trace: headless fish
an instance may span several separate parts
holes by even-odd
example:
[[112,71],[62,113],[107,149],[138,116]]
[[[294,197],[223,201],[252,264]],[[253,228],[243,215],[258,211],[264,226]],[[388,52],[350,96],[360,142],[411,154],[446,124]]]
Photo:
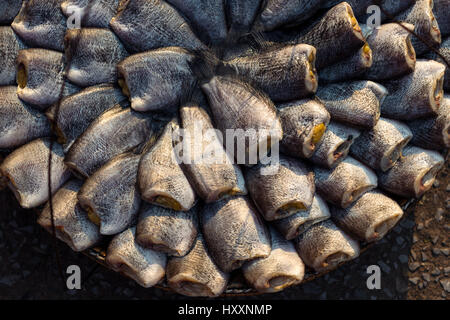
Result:
[[142,195],[142,199],[150,203],[178,211],[188,211],[195,205],[196,199],[196,195],[178,162],[175,153],[173,145],[175,132],[179,128],[176,121],[171,121],[166,126],[161,136],[154,146],[145,151],[139,166],[138,181],[139,187]]
[[67,28],[66,24],[66,20],[60,8],[60,6],[63,0],[28,0],[23,2],[23,4],[18,14],[12,23],[11,26],[24,42],[29,46],[54,50],[62,52],[64,51],[64,36]]
[[0,65],[0,86],[13,85],[16,83],[16,59],[20,50],[27,48],[20,39],[14,32],[12,28],[8,26],[0,26],[0,61],[3,61]]
[[237,197],[233,198],[228,198],[205,206],[202,215],[202,228],[206,243],[210,253],[216,263],[222,271],[227,272],[240,268],[246,262],[258,258],[268,257],[271,251],[270,235],[267,229],[256,210],[248,199],[244,197]]
[[322,141],[319,143],[315,152],[310,159],[315,164],[330,169],[334,168],[346,158],[354,141],[360,136],[361,132],[358,130],[349,126],[341,124],[337,122],[331,121],[324,134]]
[[256,259],[245,264],[242,269],[245,279],[259,292],[271,293],[280,291],[292,285],[298,284],[303,280],[305,267],[296,250],[293,243],[284,239],[275,229],[269,228],[271,239],[271,252],[268,257]]
[[70,172],[64,162],[64,156],[62,146],[54,142],[53,150],[50,150],[51,142],[48,138],[34,140],[23,146],[15,150],[5,158],[0,167],[0,175],[7,179],[8,186],[14,194],[22,207],[27,209],[37,207],[48,201],[49,196],[48,169],[50,152],[52,152],[51,177],[51,191],[53,195],[70,177]]
[[13,21],[14,19],[17,15],[22,5],[22,0],[3,0],[0,4],[0,25],[10,25]]
[[141,52],[164,47],[177,46],[185,48],[193,51],[207,48],[195,35],[192,30],[177,10],[164,1],[158,0],[121,0],[117,15],[111,19],[110,25],[113,30],[118,36],[130,52]]
[[87,88],[73,95],[63,98],[60,103],[59,108],[58,119],[55,119],[56,104],[45,113],[53,123],[53,126],[58,136],[58,141],[62,144],[67,152],[76,139],[85,132],[89,125],[103,113],[117,104],[126,99],[121,93],[120,89],[116,88],[111,85],[100,85]]
[[277,105],[283,130],[283,138],[281,142],[281,151],[284,153],[294,157],[305,158],[310,158],[314,153],[318,144],[322,141],[323,136],[330,121],[330,115],[322,103],[317,99],[306,99]]
[[198,232],[197,206],[186,212],[182,211],[177,211],[159,206],[144,204],[140,213],[136,231],[136,240],[141,246],[165,253],[170,256],[185,256],[191,249],[196,239]]
[[348,208],[346,209],[331,207],[332,218],[340,228],[355,236],[360,240],[370,242],[379,240],[385,236],[387,232],[393,228],[403,215],[403,211],[400,206],[396,202],[377,190],[373,190],[365,194]]
[[264,172],[265,165],[257,165],[247,170],[245,174],[246,181],[251,197],[259,210],[267,221],[271,221],[281,219],[289,216],[301,211],[306,211],[311,207],[315,191],[314,180],[314,174],[306,165],[299,160],[283,156],[281,156],[277,165],[279,166],[274,174],[268,174]]
[[332,270],[345,261],[353,260],[359,256],[360,252],[359,244],[341,230],[330,220],[325,221],[314,225],[296,239],[296,248],[301,258],[306,265],[312,268],[317,272]]
[[233,33],[243,34],[248,33],[251,29],[260,9],[261,9],[262,0],[225,0],[227,13],[228,22],[230,27],[230,32]]
[[330,114],[333,120],[361,128],[373,128],[379,120],[380,114],[380,106],[388,94],[386,88],[379,84],[371,81],[351,81],[327,85],[319,88],[317,95],[323,103]]
[[444,79],[444,90],[449,91],[450,91],[450,66],[447,65],[447,63],[450,63],[450,37],[449,37],[443,41],[438,51],[440,55],[436,54],[435,52],[431,52],[431,51],[424,56],[428,59],[434,60],[441,63],[446,66],[445,74]]
[[380,118],[380,119],[373,129],[369,131],[365,131],[356,139],[351,148],[351,155],[355,158],[377,171],[380,170],[385,172],[391,168],[401,156],[402,150],[410,141],[413,135],[408,126],[398,121],[384,118]]
[[67,31],[65,38],[65,55],[71,57],[71,61],[70,68],[67,73],[67,79],[77,85],[84,87],[90,86],[102,83],[114,83],[117,78],[117,64],[129,55],[121,43],[111,30],[106,29],[84,28],[82,29],[72,29]]
[[272,221],[272,225],[284,236],[286,240],[292,240],[298,237],[312,226],[322,221],[329,219],[331,215],[327,204],[317,193],[314,197],[311,207],[305,211],[300,211],[286,218],[278,220]]
[[188,64],[193,60],[194,56],[182,48],[177,48],[173,47],[160,49],[134,55],[129,57],[118,64],[119,82],[124,92],[130,99],[132,108],[137,111],[174,111],[191,90],[195,81],[194,76]]
[[434,151],[428,150],[413,146],[406,146],[403,151],[403,155],[391,169],[384,173],[380,173],[378,177],[380,188],[396,195],[409,198],[412,197],[420,198],[423,194],[431,188],[435,180],[437,174],[444,164],[444,158],[438,153]]
[[[207,203],[214,202],[226,197],[237,195],[247,195],[247,190],[242,172],[239,167],[224,149],[222,141],[219,136],[215,131],[211,120],[205,109],[198,105],[198,103],[191,103],[184,106],[180,109],[180,115],[183,129],[190,135],[188,145],[183,144],[183,156],[186,154],[193,158],[191,163],[183,162],[182,167],[192,186],[198,195]],[[202,139],[196,139],[196,134],[200,134]],[[209,154],[212,150],[213,155]]]
[[318,79],[315,65],[316,49],[310,45],[304,44],[298,44],[294,45],[289,45],[278,49],[274,49],[254,55],[234,59],[225,64],[238,72],[241,76],[248,79],[257,87],[263,91],[274,101],[290,101],[311,95],[316,92],[318,85]]
[[[80,180],[70,180],[56,192],[52,198],[53,204],[54,221],[56,237],[64,242],[73,250],[77,252],[83,251],[93,246],[101,240],[101,235],[97,226],[89,220],[86,213],[79,204],[77,196],[82,184]],[[41,213],[37,221],[39,225],[46,229],[49,233],[53,233],[50,209],[50,205],[48,203]]]
[[135,112],[128,108],[118,105],[108,110],[93,122],[89,126],[86,130],[72,145],[68,152],[65,160],[68,166],[77,174],[83,177],[88,177],[103,165],[115,156],[131,150],[144,143],[154,134],[155,126],[151,116]]
[[171,289],[180,294],[196,297],[216,297],[223,293],[226,288],[229,279],[229,275],[221,271],[214,262],[209,252],[202,234],[198,234],[192,249],[188,254],[182,257],[170,257],[167,264],[166,273],[167,283]]
[[[416,54],[411,41],[411,33],[406,30],[401,26],[396,23],[383,24],[379,27],[374,29],[372,33],[367,37],[367,41],[373,51],[373,63],[371,68],[365,74],[366,78],[375,81],[384,80],[393,78],[408,74],[414,71],[416,63]],[[414,26],[410,24],[404,24],[408,29],[413,30]]]
[[418,60],[416,64],[416,68],[414,72],[399,79],[394,79],[384,83],[389,93],[381,107],[381,114],[385,117],[400,120],[410,120],[435,115],[442,102],[444,93],[443,88],[445,68],[443,64],[430,60]]
[[123,154],[114,158],[98,170],[90,177],[84,183],[78,195],[80,205],[85,209],[90,220],[100,227],[100,233],[104,235],[114,235],[124,230],[134,224],[137,218],[141,200],[136,186],[138,165],[140,160],[140,155],[130,154]]
[[167,262],[167,258],[165,254],[141,247],[135,240],[136,227],[132,227],[115,236],[110,243],[107,250],[106,259],[107,264],[115,271],[119,272],[133,279],[140,285],[146,288],[152,287],[162,281],[165,275],[165,270]]
[[314,169],[317,192],[327,201],[342,208],[347,208],[363,194],[377,187],[377,176],[373,171],[358,161],[351,157],[347,157],[336,167],[332,170],[316,167]]
[[64,55],[59,52],[50,50],[33,48],[31,49],[20,50],[17,59],[17,80],[18,86],[17,93],[19,98],[41,110],[44,110],[59,100],[62,86],[64,85],[63,96],[67,96],[79,91],[79,88],[67,82],[64,83]]
[[51,135],[50,124],[44,114],[34,109],[19,99],[17,95],[17,88],[14,86],[7,86],[3,87],[0,87],[0,148],[5,149],[17,147],[37,138],[43,137],[47,137]]
[[83,27],[108,28],[111,19],[115,16],[120,0],[64,0],[61,4],[61,9],[68,19],[73,16],[79,18]]
[[440,31],[443,36],[447,36],[450,35],[450,18],[448,13],[450,12],[450,2],[447,0],[433,0],[434,2],[433,12],[438,23]]

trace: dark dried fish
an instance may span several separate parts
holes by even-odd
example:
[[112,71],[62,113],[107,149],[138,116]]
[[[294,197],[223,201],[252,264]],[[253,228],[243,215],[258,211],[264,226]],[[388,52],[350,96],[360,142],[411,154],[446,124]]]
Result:
[[17,35],[16,35],[11,27],[7,26],[4,27],[0,26],[0,61],[3,61],[0,65],[0,85],[14,85],[16,82],[16,59],[20,50],[27,48]]
[[434,3],[433,12],[438,23],[440,31],[443,36],[447,36],[450,35],[450,19],[449,15],[450,9],[450,2],[447,0],[433,0]]
[[22,5],[22,0],[3,0],[0,4],[0,25],[10,25],[11,23],[17,15]]
[[449,37],[443,41],[439,49],[439,55],[434,52],[430,52],[425,55],[426,59],[436,60],[436,61],[441,63],[446,66],[445,74],[444,79],[444,88],[446,91],[450,91],[450,68],[447,63],[450,63],[450,37]]
[[261,7],[263,0],[225,0],[227,12],[228,23],[230,27],[230,32],[233,33],[244,34],[250,31]]
[[63,0],[61,7],[62,11],[67,17],[70,23],[72,17],[75,19],[80,19],[82,27],[87,27],[108,28],[111,19],[115,16],[120,0]]

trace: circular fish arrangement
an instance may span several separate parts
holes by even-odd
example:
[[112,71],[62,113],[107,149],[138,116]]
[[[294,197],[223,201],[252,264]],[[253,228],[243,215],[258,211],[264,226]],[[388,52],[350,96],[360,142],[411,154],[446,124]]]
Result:
[[[11,190],[23,208],[39,208],[38,223],[77,252],[105,247],[105,264],[148,288],[162,283],[182,295],[217,297],[226,291],[232,275],[239,274],[255,292],[275,292],[302,282],[308,274],[324,272],[358,257],[363,246],[383,238],[405,213],[394,198],[420,198],[432,185],[445,160],[442,155],[450,145],[450,97],[443,90],[450,90],[450,0],[367,1],[288,0],[2,0],[0,6],[0,148],[4,157],[0,166],[0,186]],[[380,25],[369,25],[368,7],[372,5]]]

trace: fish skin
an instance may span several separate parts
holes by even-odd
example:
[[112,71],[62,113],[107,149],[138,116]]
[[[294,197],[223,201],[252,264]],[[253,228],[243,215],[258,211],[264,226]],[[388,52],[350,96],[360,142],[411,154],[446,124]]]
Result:
[[229,274],[222,272],[214,262],[209,252],[203,236],[199,233],[194,243],[192,250],[186,255],[182,257],[171,257],[168,261],[166,271],[166,275],[168,286],[177,293],[193,297],[216,297],[223,293],[226,288],[229,278]]
[[119,77],[123,78],[130,93],[131,107],[137,111],[153,111],[174,112],[183,101],[194,85],[195,78],[188,64],[193,61],[194,56],[184,49],[175,47],[170,47],[133,55],[124,60],[118,64]]
[[93,122],[104,112],[126,99],[118,88],[111,85],[107,84],[89,87],[73,95],[63,98],[59,105],[58,120],[54,119],[54,113],[57,105],[55,105],[48,110],[46,114],[52,122],[64,147],[66,153],[78,137],[84,133],[92,122]]
[[[438,23],[433,13],[433,0],[416,0],[416,2],[410,7],[396,16],[395,20],[408,23],[414,25],[415,29],[408,29],[414,32],[428,43],[431,47],[438,47],[442,41],[442,37]],[[429,50],[429,47],[422,42],[418,37],[414,36],[411,39],[417,55],[419,56]]]
[[78,194],[78,199],[81,206],[89,214],[89,219],[100,227],[100,233],[104,235],[113,235],[122,232],[136,222],[141,201],[136,185],[138,167],[140,159],[140,155],[130,153],[126,153],[118,156],[109,161],[85,181]]
[[80,91],[78,87],[68,82],[64,82],[64,65],[65,63],[63,54],[59,52],[51,50],[34,48],[28,49],[20,50],[17,59],[17,64],[19,72],[23,66],[27,82],[23,85],[19,83],[17,93],[20,99],[32,105],[36,108],[42,111],[59,100],[61,89],[64,83],[63,97],[74,94],[75,92]]
[[338,266],[341,262],[352,260],[358,257],[360,252],[359,243],[340,230],[330,219],[314,225],[296,239],[296,248],[301,258],[306,265],[312,268],[317,272],[331,270]]
[[352,157],[349,156],[331,171],[327,169],[318,167],[314,167],[316,190],[326,201],[342,208],[347,208],[363,194],[377,187],[377,176],[373,171]]
[[351,147],[350,152],[353,157],[375,170],[385,172],[391,168],[401,156],[403,148],[409,143],[412,138],[413,134],[407,125],[398,121],[385,118],[381,118],[372,130],[362,132],[361,134],[355,141]]
[[390,16],[394,16],[404,11],[412,6],[417,0],[404,0],[400,1],[396,0],[382,0],[381,4],[383,9],[389,16],[385,16],[387,15],[383,12],[381,12],[381,20],[383,21],[388,20]]
[[[247,190],[242,172],[239,167],[224,149],[222,140],[218,133],[214,134],[211,130],[215,130],[210,117],[200,103],[189,103],[180,108],[180,116],[183,129],[190,134],[191,142],[189,145],[183,144],[183,155],[186,151],[195,158],[189,164],[184,162],[181,166],[187,178],[198,195],[207,203],[214,202],[231,195],[247,195]],[[201,140],[201,145],[197,146],[198,140],[194,137],[199,133],[203,134],[200,136],[205,138],[211,133],[210,139],[206,141]],[[213,148],[215,155],[211,157],[209,153]],[[199,154],[193,154],[197,151],[200,146],[201,149]],[[198,160],[194,157],[201,156]]]
[[416,68],[414,72],[401,78],[391,80],[383,83],[389,92],[381,107],[381,113],[383,117],[401,120],[412,120],[435,115],[442,102],[444,93],[443,88],[445,65],[432,60],[418,60],[416,64]]
[[366,193],[348,208],[344,209],[341,208],[331,207],[332,219],[341,229],[353,235],[358,239],[362,241],[372,242],[377,241],[384,237],[396,224],[403,217],[403,210],[396,202],[379,191],[375,189]]
[[178,46],[194,51],[199,50],[206,49],[206,47],[195,35],[190,27],[181,15],[174,8],[164,1],[158,0],[121,0],[119,6],[118,12],[116,16],[111,19],[110,26],[130,52],[142,52],[163,47]]
[[274,228],[270,227],[269,229],[271,237],[271,252],[269,256],[265,258],[260,258],[246,263],[242,268],[243,274],[245,278],[258,292],[271,293],[280,291],[288,287],[299,283],[304,279],[305,267],[295,248],[293,243],[284,239]]
[[145,143],[150,137],[154,135],[155,124],[152,118],[148,115],[138,113],[128,108],[118,105],[108,110],[93,122],[89,126],[83,134],[73,143],[66,156],[65,161],[74,172],[83,177],[87,178],[103,165],[115,156],[133,149],[141,144]]
[[80,12],[81,23],[83,27],[105,28],[109,27],[110,20],[116,15],[120,0],[64,0],[61,4],[61,10],[68,19],[74,12]]
[[316,224],[325,220],[329,219],[331,215],[328,206],[324,200],[317,194],[315,194],[311,207],[306,211],[300,211],[286,218],[278,220],[272,221],[272,225],[284,236],[286,240],[292,240],[298,237],[312,226]]
[[257,16],[263,2],[262,0],[225,0],[229,27],[231,33],[235,32],[239,34],[243,34],[249,32],[252,28],[254,22]]
[[[200,86],[208,99],[216,127],[223,133],[225,146],[227,146],[227,130],[243,130],[246,134],[250,130],[255,130],[252,138],[252,142],[245,143],[245,150],[239,150],[233,154],[245,156],[245,159],[238,159],[238,165],[242,162],[247,165],[252,164],[253,160],[250,150],[254,149],[259,150],[266,148],[272,147],[281,140],[283,135],[281,123],[275,106],[271,100],[263,93],[239,79],[227,76],[215,76],[208,81]],[[267,136],[270,135],[271,145],[267,146]],[[267,156],[263,154],[258,157],[260,158]],[[226,148],[228,153],[233,151]],[[233,143],[229,141],[228,144]]]
[[[77,252],[83,251],[93,246],[100,241],[102,237],[97,226],[89,220],[86,213],[79,204],[77,196],[83,182],[79,180],[72,179],[59,189],[52,198],[53,204],[53,213],[56,237],[64,242],[73,250]],[[47,203],[36,222],[50,233],[53,233],[51,216],[49,203]]]
[[117,64],[130,55],[128,53],[114,33],[108,29],[90,28],[84,28],[82,29],[71,29],[66,32],[65,41],[65,52],[66,56],[71,57],[71,62],[70,67],[67,73],[67,79],[73,83],[82,87],[92,86],[103,83],[112,83],[116,82],[117,76]]
[[167,124],[159,140],[143,154],[139,167],[138,178],[138,183],[141,193],[142,199],[152,204],[159,205],[179,211],[188,211],[195,205],[196,199],[196,195],[176,158],[175,151],[173,145],[174,132],[179,128],[177,121],[173,120]]
[[[311,207],[315,191],[314,178],[314,174],[310,168],[300,160],[284,156],[280,156],[279,163],[276,164],[280,167],[272,174],[264,174],[263,169],[270,165],[265,165],[259,164],[245,171],[245,178],[250,196],[266,221],[270,221],[282,219],[301,211],[306,211]],[[288,209],[284,209],[287,205]]]
[[380,188],[393,194],[408,198],[414,197],[419,198],[427,191],[431,188],[435,180],[437,174],[444,164],[444,158],[438,153],[432,150],[428,150],[413,146],[406,146],[403,151],[403,155],[389,171],[378,175],[379,186]]
[[449,18],[448,14],[450,11],[450,2],[447,0],[433,0],[434,2],[433,12],[437,21],[438,21],[439,28],[443,36],[447,36],[450,35],[450,16]]
[[22,5],[22,0],[3,0],[0,4],[0,25],[10,25],[19,12],[20,9]]
[[450,37],[449,37],[444,40],[443,41],[438,51],[441,56],[437,55],[435,52],[431,52],[427,53],[424,57],[428,59],[434,60],[441,63],[446,67],[444,79],[444,90],[449,91],[450,91],[450,66],[447,65],[447,63],[450,63]]
[[239,197],[229,198],[213,203],[205,205],[202,215],[202,229],[209,252],[220,269],[225,272],[230,272],[241,267],[247,261],[259,258],[268,257],[271,251],[270,235],[267,228],[250,201],[246,197],[240,196]]
[[136,240],[141,246],[165,253],[169,256],[185,256],[191,250],[198,233],[198,220],[197,216],[199,208],[195,207],[186,212],[182,211],[177,211],[159,206],[147,204],[143,204],[139,216],[136,232]]
[[0,87],[0,148],[5,149],[18,147],[37,138],[43,137],[47,137],[51,135],[50,124],[45,115],[29,106],[18,98],[17,93],[17,88],[14,86],[7,86],[3,87]]
[[436,150],[442,150],[446,148],[450,148],[450,95],[445,95],[441,106],[437,112],[437,116],[424,119],[415,120],[407,123],[413,133],[413,137],[411,143],[419,147]]
[[355,139],[359,137],[361,133],[359,130],[343,124],[333,121],[331,121],[325,132],[322,140],[318,145],[315,152],[310,159],[314,164],[330,169],[334,168],[346,158]]
[[18,55],[19,51],[26,48],[26,46],[14,32],[12,28],[8,26],[0,26],[0,61],[3,61],[0,65],[0,86],[12,85],[16,84],[16,59]]
[[113,237],[108,247],[106,257],[106,262],[114,271],[122,273],[136,281],[140,286],[147,288],[151,287],[162,281],[165,275],[165,270],[167,263],[167,258],[165,254],[141,247],[135,240],[136,227],[132,227]]
[[324,131],[329,123],[331,118],[329,113],[321,102],[317,99],[302,99],[304,100],[294,101],[289,103],[277,104],[283,131],[283,138],[281,142],[281,151],[284,153],[293,157],[306,158],[310,158],[314,153],[318,144],[322,141],[323,133],[318,137],[315,131],[322,126]]
[[[16,149],[6,157],[0,167],[0,176],[8,178],[8,186],[14,194],[22,207],[28,209],[37,207],[45,203],[49,197],[48,170],[50,147],[51,143],[49,138],[41,138],[32,141]],[[52,181],[51,190],[54,194],[71,176],[70,171],[64,163],[64,156],[62,148],[59,144],[54,143],[52,151],[51,179]]]
[[[402,76],[410,73],[414,71],[416,63],[416,53],[411,41],[411,33],[407,31],[402,27],[396,23],[387,23],[373,30],[371,34],[367,37],[367,41],[373,52],[373,62],[372,66],[365,74],[365,78],[374,81],[379,81]],[[414,25],[404,23],[404,26],[411,30],[414,30]]]
[[64,50],[64,37],[67,27],[65,17],[60,9],[60,6],[63,0],[29,0],[23,1],[23,5],[11,25],[14,30],[25,43],[31,47],[43,48],[63,52]]
[[360,128],[369,129],[375,126],[380,116],[380,107],[389,92],[380,84],[370,81],[363,81],[353,81],[330,84],[319,87],[317,94],[318,98],[322,101],[334,121],[338,121],[346,124]]
[[312,95],[316,92],[318,85],[318,79],[315,65],[316,49],[310,45],[304,44],[295,44],[249,56],[234,59],[226,63],[226,66],[234,70],[241,76],[249,80],[255,87],[259,88],[263,91],[274,101],[290,101]]

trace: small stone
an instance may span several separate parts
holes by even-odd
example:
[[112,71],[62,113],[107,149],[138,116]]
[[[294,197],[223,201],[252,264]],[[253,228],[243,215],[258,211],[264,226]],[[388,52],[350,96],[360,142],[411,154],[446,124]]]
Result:
[[424,227],[423,223],[418,223],[417,228],[418,231],[422,230]]
[[417,235],[417,234],[414,233],[413,236],[413,240],[412,238],[413,243],[417,243],[419,239]]
[[444,273],[446,274],[450,273],[450,266],[444,268]]
[[430,260],[429,259],[428,255],[424,252],[421,253],[422,259],[423,262]]
[[427,219],[424,224],[424,227],[427,228],[429,227],[432,220],[433,219]]
[[406,263],[408,262],[408,258],[407,256],[402,254],[402,255],[399,256],[399,261],[402,263]]
[[441,271],[437,268],[435,268],[431,273],[431,275],[436,276],[440,275]]
[[447,296],[444,290],[441,294],[442,299],[443,298],[446,298]]
[[432,281],[431,280],[431,277],[429,273],[423,273],[422,276],[422,278],[428,282]]
[[440,282],[441,285],[446,292],[450,292],[450,279],[441,279]]
[[423,289],[424,287],[424,286],[423,282],[420,282],[418,286],[420,288],[418,289]]
[[418,277],[411,277],[413,278],[409,278],[409,281],[415,285],[417,285],[418,281],[419,283],[420,278]]
[[450,192],[450,183],[449,183],[446,188],[446,191],[449,192]]
[[440,255],[441,251],[439,248],[434,248],[432,249],[433,255],[437,256]]
[[431,240],[433,244],[436,244],[437,243],[439,239],[439,235],[435,235]]
[[446,256],[448,256],[450,252],[450,249],[448,248],[442,248],[440,249],[441,253],[442,253]]
[[417,260],[417,255],[415,251],[411,251],[410,254],[413,259],[413,260]]
[[440,186],[440,182],[437,180],[435,180],[433,184],[434,189],[435,188],[438,188]]
[[443,220],[445,211],[443,208],[438,208],[436,212],[435,218],[437,222],[441,222]]
[[[445,224],[444,227],[447,231],[450,231],[450,224]],[[449,208],[450,210],[450,207]]]

